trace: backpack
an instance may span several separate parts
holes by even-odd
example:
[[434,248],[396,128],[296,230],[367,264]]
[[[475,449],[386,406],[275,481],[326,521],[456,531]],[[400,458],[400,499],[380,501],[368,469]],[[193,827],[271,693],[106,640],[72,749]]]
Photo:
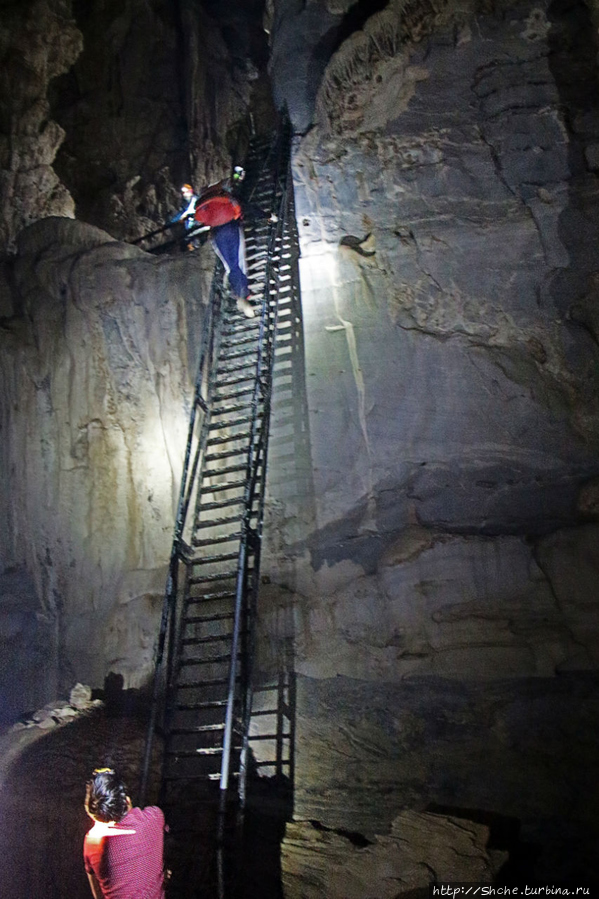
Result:
[[210,227],[215,227],[242,218],[242,210],[238,201],[226,190],[218,186],[206,190],[199,196],[194,215],[196,221]]

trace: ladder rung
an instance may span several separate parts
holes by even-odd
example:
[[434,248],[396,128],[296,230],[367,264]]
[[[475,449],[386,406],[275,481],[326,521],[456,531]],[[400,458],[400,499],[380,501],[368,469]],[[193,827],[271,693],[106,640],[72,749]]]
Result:
[[221,387],[228,386],[251,381],[255,381],[254,373],[246,376],[244,376],[227,380],[220,380],[218,386]]
[[256,364],[256,359],[254,358],[252,359],[237,365],[231,366],[225,366],[217,368],[216,374],[218,375],[227,374],[231,374],[240,372],[245,369],[250,367],[255,368]]
[[169,736],[176,735],[198,734],[199,733],[216,732],[224,730],[225,724],[220,722],[219,724],[205,725],[198,725],[193,727],[183,728],[174,728],[169,731]]
[[224,405],[220,408],[212,407],[211,417],[211,421],[213,421],[214,416],[221,415],[226,415],[237,412],[247,410],[251,408],[251,397],[248,396],[247,402],[228,405]]
[[224,347],[231,350],[231,352],[222,352],[219,358],[219,362],[229,362],[235,359],[243,359],[247,360],[247,364],[255,364],[257,347],[252,350],[245,349],[237,350],[234,346]]
[[192,545],[196,547],[209,546],[212,544],[220,544],[241,539],[242,533],[238,531],[230,534],[224,535],[210,539],[198,539],[196,538],[192,539]]
[[[248,415],[233,419],[229,421],[221,422],[211,422],[207,430],[211,431],[220,430],[224,428],[230,428],[251,422],[253,417],[252,415]],[[232,435],[226,439],[234,439],[234,435]],[[262,413],[258,411],[255,415],[260,416]]]
[[222,747],[210,747],[208,748],[202,748],[187,750],[180,750],[168,748],[165,752],[165,754],[171,756],[176,756],[181,758],[203,756],[213,756],[222,754],[223,750]]
[[[231,657],[230,653],[212,657],[213,658],[194,659],[181,659],[178,665],[187,667],[200,665],[213,664],[219,664],[230,661]],[[201,682],[198,686],[202,686]]]
[[[229,640],[230,642],[232,636],[231,631],[227,633],[219,636],[214,635],[198,638],[185,638],[181,641],[183,645],[206,645]],[[235,616],[231,615],[231,619]]]
[[193,567],[201,565],[209,564],[218,562],[234,560],[238,558],[238,552],[233,552],[210,556],[203,556],[191,562]]
[[228,704],[226,698],[221,700],[207,700],[195,703],[179,703],[174,706],[175,711],[198,711],[210,709],[222,708]]
[[195,585],[236,578],[238,572],[236,571],[202,575],[190,577],[188,583],[192,585]]
[[[220,773],[202,774],[197,773],[193,774],[168,774],[168,773],[164,775],[164,780],[177,781],[202,780],[216,781],[220,780]],[[230,771],[229,777],[233,778],[239,776],[238,772]]]
[[244,496],[231,499],[223,499],[219,501],[205,503],[201,503],[200,508],[202,512],[208,510],[219,509],[242,504],[244,501]]
[[237,448],[238,449],[223,450],[219,453],[207,453],[204,457],[204,462],[216,462],[220,459],[229,459],[233,456],[240,456],[244,453],[247,457],[248,445]]
[[[194,526],[197,529],[209,527],[218,527],[236,523],[239,524],[239,517],[231,517],[229,518],[219,518],[208,520],[197,521]],[[253,510],[251,514],[256,514]]]
[[196,603],[202,601],[215,601],[230,598],[235,596],[234,592],[228,590],[226,591],[220,591],[213,593],[209,593],[203,594],[199,597],[188,597],[188,603]]
[[224,590],[217,593],[202,593],[198,596],[188,596],[187,601],[188,605],[199,605],[200,603],[215,602],[221,602],[226,599],[232,599],[236,594],[231,590]]
[[250,435],[249,431],[247,430],[242,433],[238,434],[220,437],[214,437],[207,440],[206,446],[220,446],[237,441],[246,440],[246,443],[240,448],[235,451],[240,452],[249,447],[247,441]]
[[[228,685],[228,678],[218,678],[220,679],[205,680],[201,682],[201,684],[196,683],[188,684],[183,683],[181,684],[177,684],[177,690],[186,689],[202,689],[214,686],[223,686]],[[240,683],[240,677],[236,677],[236,682]],[[196,706],[197,709],[200,706]]]
[[236,339],[228,340],[224,339],[221,343],[221,349],[246,345],[251,343],[255,343],[256,339],[256,335],[249,335],[245,334],[241,337]]
[[218,484],[205,485],[204,488],[205,492],[213,493],[221,491],[237,489],[246,485],[247,481],[244,479],[236,481],[226,482]]
[[[230,620],[234,617],[233,611],[227,611],[203,615],[187,616],[184,622],[184,628],[188,625],[193,625]],[[230,593],[227,598],[233,599],[235,597],[235,593]],[[195,602],[199,603],[202,600],[198,600]]]
[[223,396],[219,394],[215,394],[213,398],[213,402],[225,400],[232,400],[242,396],[248,396],[252,392],[254,384],[252,382],[249,386],[230,393],[227,393]]
[[[201,616],[191,616],[186,619],[185,626],[207,623],[212,623],[218,621],[232,620],[234,617],[234,612],[228,612],[226,613],[219,613],[211,615]],[[231,594],[232,599],[236,594]]]
[[247,470],[247,464],[239,464],[237,465],[228,466],[211,469],[204,469],[204,478],[207,479],[219,475],[224,475],[238,473]]
[[221,342],[221,349],[232,349],[245,346],[253,349],[259,347],[259,333],[260,317],[255,316],[248,328],[247,318],[245,322],[231,322],[229,327],[225,326]]
[[224,333],[223,337],[227,339],[232,336],[244,333],[249,335],[252,334],[257,338],[259,333],[260,321],[260,317],[254,317],[249,325],[247,318],[242,318],[239,316],[232,321],[229,328]]

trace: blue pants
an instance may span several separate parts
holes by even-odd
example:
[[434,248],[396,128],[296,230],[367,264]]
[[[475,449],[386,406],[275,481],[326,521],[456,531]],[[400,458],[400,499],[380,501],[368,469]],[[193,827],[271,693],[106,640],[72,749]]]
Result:
[[237,298],[247,299],[249,293],[246,269],[245,244],[242,222],[238,221],[232,221],[225,224],[212,228],[211,233],[214,247],[228,274],[230,291]]

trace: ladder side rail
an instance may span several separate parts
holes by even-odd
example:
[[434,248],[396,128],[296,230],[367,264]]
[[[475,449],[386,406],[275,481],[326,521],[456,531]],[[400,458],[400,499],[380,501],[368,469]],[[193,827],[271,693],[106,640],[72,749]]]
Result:
[[183,473],[183,483],[187,486],[181,490],[176,521],[175,537],[182,540],[193,490],[197,484],[199,463],[204,454],[205,447],[200,436],[194,461],[189,472],[189,455],[194,435],[195,411],[199,405],[204,415],[202,422],[203,427],[209,410],[209,402],[212,386],[212,374],[215,361],[218,355],[222,322],[220,298],[223,272],[221,262],[217,261],[209,298],[208,325],[204,332],[204,338],[198,366],[195,388],[194,407],[190,424]]
[[[179,672],[179,661],[181,657],[181,642],[183,638],[183,631],[185,608],[185,603],[189,588],[190,565],[187,557],[180,553],[178,558],[179,562],[179,569],[184,564],[184,574],[185,582],[183,588],[179,591],[177,582],[177,590],[172,607],[167,660],[167,667],[164,685],[166,697],[164,713],[163,728],[166,734],[170,733],[170,728],[176,692],[175,687]],[[163,757],[163,773],[166,760]],[[182,602],[176,602],[180,595]]]
[[[182,627],[184,598],[187,590],[187,580],[189,576],[189,565],[187,560],[180,552],[175,558],[174,565],[176,566],[172,586],[172,592],[168,633],[168,641],[166,670],[162,683],[162,687],[164,694],[164,703],[162,724],[164,732],[168,733],[172,716],[173,696],[173,673],[178,656],[176,648],[179,642]],[[160,802],[162,803],[165,781],[166,755],[163,753],[160,794]],[[179,587],[179,572],[183,563],[185,571],[185,585],[182,592]],[[183,604],[178,602],[180,595],[183,599]],[[155,732],[156,722],[155,718],[153,733]]]
[[[246,486],[244,492],[244,514],[241,529],[241,536],[237,570],[236,593],[230,663],[228,682],[228,689],[220,783],[221,802],[224,818],[224,807],[229,784],[230,759],[232,743],[233,717],[238,667],[238,651],[245,587],[246,565],[250,525],[251,495],[252,481],[255,485],[257,465],[253,465],[258,403],[263,389],[262,381],[263,353],[265,339],[269,330],[269,287],[272,267],[271,258],[275,243],[277,228],[270,227],[268,258],[264,279],[264,300],[258,340],[259,348],[255,367],[256,375],[251,404],[251,420],[246,471]],[[280,162],[280,157],[277,161],[273,191],[276,191]],[[281,152],[279,139],[279,158]]]
[[[293,798],[295,777],[296,710],[296,680],[295,671],[287,669],[286,700],[284,686],[279,681],[279,693],[277,707],[277,736],[277,759],[276,773],[283,776],[283,743],[286,738],[289,754],[287,772],[290,794]],[[288,239],[291,253],[289,262],[291,278],[291,308],[294,314],[299,317],[299,327],[303,329],[301,303],[301,290],[299,268],[300,249],[295,208],[294,187],[292,173],[291,152],[288,159],[287,182],[287,207],[285,219],[288,229]],[[284,717],[288,722],[288,737],[284,735]],[[292,819],[292,806],[288,820]],[[293,361],[297,366],[297,360]]]
[[148,724],[139,792],[140,796],[140,805],[144,806],[147,789],[154,734],[157,722],[162,665],[167,633],[177,591],[177,578],[178,558],[174,552],[170,559],[158,641],[156,654],[150,715]]
[[235,606],[232,638],[231,645],[231,660],[229,669],[227,701],[223,742],[223,750],[219,788],[220,788],[220,800],[218,836],[220,841],[224,835],[224,815],[227,792],[228,791],[233,728],[233,717],[236,691],[237,667],[237,658],[241,626],[245,575],[247,556],[247,541],[242,538],[238,560]]
[[[215,338],[215,328],[221,325],[219,279],[215,270],[210,294],[208,314],[203,330],[200,354],[194,388],[194,399],[191,412],[175,521],[175,526],[156,650],[151,703],[140,783],[140,803],[144,802],[147,790],[154,732],[157,721],[165,650],[169,629],[174,627],[178,589],[178,570],[180,562],[185,560],[182,554],[182,537],[186,522],[189,505],[197,475],[200,457],[203,453],[201,434],[190,470],[190,462],[198,421],[198,408],[202,411],[201,424],[205,421],[208,406],[202,395],[202,390],[206,377],[206,370],[211,371],[213,366],[213,356],[218,342]],[[169,652],[167,690],[170,683],[172,663]],[[174,638],[169,638],[168,645],[172,647]]]
[[[214,387],[215,372],[218,362],[222,332],[222,317],[220,313],[220,300],[222,293],[223,266],[218,260],[215,269],[210,297],[210,308],[209,315],[213,315],[213,325],[210,329],[208,345],[198,367],[198,376],[197,381],[202,410],[204,414],[193,465],[193,470],[189,478],[189,486],[184,509],[181,515],[181,529],[178,536],[177,553],[179,565],[185,565],[185,585],[180,594],[177,588],[173,597],[167,660],[167,671],[165,681],[165,714],[163,725],[165,733],[169,734],[176,696],[176,690],[182,657],[182,643],[184,635],[184,620],[188,596],[192,549],[184,542],[183,535],[184,527],[188,521],[189,507],[194,488],[197,488],[194,518],[198,516],[198,509],[201,498],[201,484],[207,441],[209,436],[208,429],[211,418],[211,399]],[[163,786],[166,757],[163,757]],[[204,389],[205,400],[200,392]],[[177,601],[179,595],[181,600],[178,605]]]
[[[240,804],[243,811],[246,801],[247,761],[249,748],[249,734],[253,695],[252,673],[255,648],[255,623],[258,589],[266,488],[266,478],[273,378],[274,372],[276,339],[278,326],[280,286],[280,266],[276,266],[276,287],[274,291],[269,289],[268,297],[275,296],[273,318],[271,323],[265,375],[263,382],[264,402],[262,428],[255,456],[255,461],[251,485],[252,493],[256,488],[258,467],[262,465],[262,479],[258,496],[258,512],[254,538],[254,549],[255,557],[253,577],[248,597],[248,615],[249,623],[247,639],[248,643],[245,699],[243,708],[242,745],[239,778]],[[289,199],[289,174],[287,178],[279,208],[279,226],[273,235],[269,255],[269,266],[277,241],[283,243],[290,206]],[[270,282],[271,270],[267,274],[267,286]]]
[[[226,808],[229,784],[233,736],[234,710],[237,693],[236,687],[239,665],[239,647],[242,622],[245,616],[247,588],[247,561],[251,529],[250,523],[251,513],[250,497],[253,493],[252,484],[255,484],[255,471],[258,466],[253,464],[252,458],[259,459],[259,454],[254,455],[254,447],[259,395],[262,389],[261,380],[261,369],[262,347],[265,336],[265,323],[269,312],[268,293],[265,297],[260,325],[258,358],[256,364],[256,375],[251,407],[252,414],[246,471],[246,486],[244,492],[244,511],[241,527],[240,546],[237,567],[233,629],[228,680],[228,686],[220,780],[217,828],[217,845],[218,899],[225,899],[225,852],[224,847],[226,823]],[[237,788],[240,792],[240,783]]]
[[[250,519],[252,511],[252,503],[260,460],[260,454],[255,452],[258,407],[264,391],[262,376],[265,344],[269,341],[271,329],[270,322],[270,284],[272,269],[271,259],[276,241],[276,234],[282,228],[280,223],[276,228],[270,227],[267,263],[264,276],[264,299],[258,341],[258,352],[255,367],[256,374],[251,404],[251,420],[246,471],[246,486],[244,490],[244,512],[241,528],[240,549],[238,559],[232,642],[228,681],[228,690],[221,767],[217,840],[220,854],[224,839],[226,812],[226,801],[228,793],[232,745],[234,710],[239,662],[239,642],[247,592],[247,557],[251,531]],[[279,150],[272,194],[276,195],[280,165],[281,144],[279,140]]]
[[[224,818],[224,807],[229,784],[230,759],[232,743],[233,715],[236,694],[235,687],[238,669],[238,651],[245,587],[246,562],[247,556],[251,509],[249,505],[251,484],[253,468],[252,461],[256,430],[257,410],[259,397],[262,348],[266,331],[265,322],[268,315],[268,301],[264,300],[258,341],[259,347],[255,369],[256,373],[251,403],[251,421],[246,468],[246,485],[244,489],[244,512],[241,524],[241,534],[237,568],[233,630],[228,681],[228,689],[220,783],[222,813],[220,818]],[[224,819],[219,822],[219,833],[224,824]]]

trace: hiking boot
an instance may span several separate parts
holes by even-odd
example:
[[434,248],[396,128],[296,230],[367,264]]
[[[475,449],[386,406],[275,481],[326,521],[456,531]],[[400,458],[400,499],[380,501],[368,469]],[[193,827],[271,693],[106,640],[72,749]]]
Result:
[[239,311],[243,313],[246,317],[250,318],[254,317],[255,314],[253,306],[249,303],[247,299],[238,298],[236,304]]

